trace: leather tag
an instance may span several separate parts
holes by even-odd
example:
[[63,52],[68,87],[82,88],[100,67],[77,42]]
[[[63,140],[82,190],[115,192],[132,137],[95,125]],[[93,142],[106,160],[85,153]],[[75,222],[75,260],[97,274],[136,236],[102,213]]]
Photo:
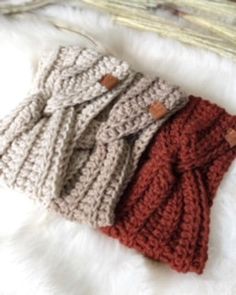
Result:
[[116,87],[119,82],[119,79],[111,74],[108,74],[104,75],[100,81],[100,84],[107,88],[109,90],[114,89],[112,88]]
[[229,129],[226,134],[225,137],[226,140],[229,144],[231,148],[235,147],[236,145],[236,130],[232,129]]
[[165,105],[160,102],[156,102],[151,105],[150,104],[149,111],[153,118],[157,119],[161,119],[166,116],[167,112],[168,114],[168,110],[165,106]]

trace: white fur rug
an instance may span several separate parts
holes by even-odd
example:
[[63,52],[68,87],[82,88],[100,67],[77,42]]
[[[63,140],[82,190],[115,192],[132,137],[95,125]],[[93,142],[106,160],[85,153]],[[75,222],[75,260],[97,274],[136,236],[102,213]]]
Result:
[[[69,222],[47,212],[24,196],[2,187],[0,192],[0,295],[7,295],[154,295],[232,295],[236,293],[236,162],[235,160],[219,189],[212,209],[209,251],[209,259],[203,275],[187,274],[178,274],[162,264],[151,262],[135,252],[124,247],[117,242],[85,226]],[[127,60],[137,69],[159,75],[173,83],[180,85],[190,93],[202,96],[224,107],[232,114],[236,114],[236,64],[210,53],[186,47],[175,42],[159,38],[152,34],[135,32],[117,27],[107,18],[92,12],[57,7],[47,10],[48,14],[58,16],[71,21],[91,34],[107,51]],[[72,33],[60,32],[36,19],[30,20],[26,18],[19,21],[9,21],[1,17],[0,22],[0,116],[7,114],[26,94],[29,88],[35,71],[38,58],[41,52],[61,44],[79,43],[84,44],[85,40]]]

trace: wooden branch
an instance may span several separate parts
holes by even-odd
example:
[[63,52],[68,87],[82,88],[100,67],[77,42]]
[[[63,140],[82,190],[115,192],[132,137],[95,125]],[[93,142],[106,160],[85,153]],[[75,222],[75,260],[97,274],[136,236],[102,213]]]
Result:
[[26,12],[41,8],[48,5],[58,2],[57,0],[32,0],[32,1],[19,4],[4,4],[0,5],[0,14],[9,15],[13,14],[17,14]]

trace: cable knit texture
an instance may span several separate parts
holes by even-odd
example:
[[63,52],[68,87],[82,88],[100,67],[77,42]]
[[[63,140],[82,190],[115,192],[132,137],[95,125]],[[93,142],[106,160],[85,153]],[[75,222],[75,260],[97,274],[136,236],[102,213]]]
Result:
[[207,259],[210,213],[210,209],[218,186],[230,164],[236,156],[236,116],[231,116],[219,107],[199,98],[190,97],[190,101],[185,108],[172,117],[161,129],[154,139],[146,154],[144,154],[137,172],[128,187],[116,208],[116,218],[114,226],[102,228],[104,233],[119,240],[124,244],[139,251],[152,259],[167,263],[177,271],[202,273]]
[[[1,175],[9,186],[14,187],[26,192],[42,202],[46,207],[58,212],[70,219],[96,226],[112,225],[114,217],[114,210],[121,194],[134,171],[142,153],[156,131],[168,117],[186,104],[188,98],[177,88],[169,85],[161,79],[145,77],[141,74],[133,71],[127,63],[110,56],[103,55],[91,49],[82,49],[76,46],[62,47],[45,56],[40,62],[32,93],[12,114],[0,122],[0,165]],[[155,117],[149,111],[149,106],[158,101],[166,113]]]

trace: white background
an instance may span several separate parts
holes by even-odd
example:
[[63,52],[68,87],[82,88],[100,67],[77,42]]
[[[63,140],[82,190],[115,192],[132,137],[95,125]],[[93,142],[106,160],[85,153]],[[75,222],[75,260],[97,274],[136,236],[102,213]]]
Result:
[[[211,214],[211,227],[209,249],[209,258],[204,274],[200,276],[195,274],[179,274],[160,263],[152,263],[137,253],[122,246],[117,242],[85,226],[69,222],[44,210],[26,197],[1,186],[0,193],[0,295],[140,295],[219,295],[232,295],[236,293],[236,160],[228,171],[218,191]],[[172,41],[161,39],[152,34],[134,32],[116,27],[110,20],[91,12],[58,7],[48,10],[48,14],[63,18],[84,29],[97,40],[104,50],[128,61],[138,70],[157,75],[179,85],[189,93],[202,96],[236,114],[236,65],[232,62],[201,50],[189,48]],[[90,44],[76,34],[61,32],[35,18],[30,20],[26,17],[19,21],[10,21],[2,17],[0,21],[0,116],[5,115],[23,99],[30,87],[36,69],[38,58],[42,52],[60,44]]]

